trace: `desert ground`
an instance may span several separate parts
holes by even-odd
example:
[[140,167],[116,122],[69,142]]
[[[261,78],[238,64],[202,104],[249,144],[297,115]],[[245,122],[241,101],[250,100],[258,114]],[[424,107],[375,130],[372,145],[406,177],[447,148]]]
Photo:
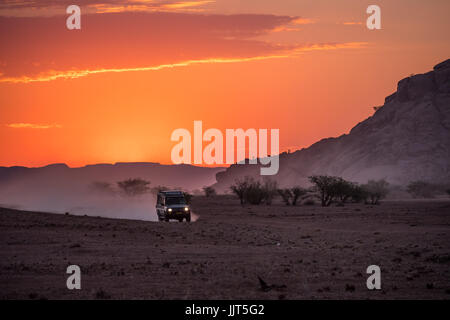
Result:
[[[199,196],[193,198],[192,208],[199,217],[194,223],[136,221],[0,209],[0,298],[5,299],[450,299],[450,200],[413,201],[386,201],[379,205],[349,204],[343,207],[298,206],[294,207],[276,203],[270,206],[241,206],[233,196],[218,196],[211,198]],[[366,286],[366,267],[374,264],[381,267],[381,290],[369,291]],[[81,290],[68,290],[66,269],[71,263],[81,267]],[[268,287],[262,287],[258,277],[266,283]]]

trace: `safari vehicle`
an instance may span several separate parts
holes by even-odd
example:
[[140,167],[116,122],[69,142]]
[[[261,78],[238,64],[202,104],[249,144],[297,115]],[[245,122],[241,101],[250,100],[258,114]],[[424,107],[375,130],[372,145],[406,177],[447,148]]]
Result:
[[187,204],[183,192],[179,191],[162,191],[158,193],[157,198],[156,209],[159,221],[168,221],[172,219],[175,219],[182,222],[184,218],[188,222],[192,221],[191,220],[191,215],[190,208]]

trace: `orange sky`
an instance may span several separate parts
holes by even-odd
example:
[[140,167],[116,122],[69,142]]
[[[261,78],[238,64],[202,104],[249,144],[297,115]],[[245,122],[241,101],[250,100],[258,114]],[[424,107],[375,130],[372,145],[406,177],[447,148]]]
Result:
[[[413,0],[384,1],[236,0],[195,1],[105,0],[70,1],[66,4],[79,4],[82,11],[82,30],[70,31],[65,28],[65,1],[42,0],[35,9],[29,0],[0,3],[0,166],[20,165],[39,166],[60,161],[75,166],[96,163],[113,163],[119,161],[148,161],[170,163],[170,152],[175,143],[170,141],[171,132],[178,128],[192,129],[194,120],[202,120],[204,128],[279,128],[281,150],[305,147],[322,138],[340,135],[371,114],[374,106],[382,104],[385,96],[395,91],[398,80],[411,74],[429,71],[437,62],[450,58],[450,44],[448,40],[450,2],[446,0],[417,1]],[[379,4],[382,14],[382,30],[369,30],[365,27],[366,9],[369,4]]]

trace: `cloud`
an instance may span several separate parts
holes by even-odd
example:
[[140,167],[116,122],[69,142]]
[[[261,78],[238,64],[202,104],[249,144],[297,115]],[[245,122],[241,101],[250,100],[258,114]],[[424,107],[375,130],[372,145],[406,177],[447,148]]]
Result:
[[356,22],[351,21],[347,22],[343,22],[340,24],[347,25],[361,25],[364,23],[360,22]]
[[45,129],[58,128],[62,128],[62,126],[58,124],[43,124],[23,123],[12,123],[10,124],[6,124],[7,127],[15,129]]
[[180,1],[172,3],[168,3],[162,6],[162,8],[175,9],[182,9],[187,8],[196,7],[215,2],[216,1],[210,0],[202,0],[200,1]]
[[[215,0],[102,0],[77,0],[75,4],[79,6],[82,10],[82,14],[106,13],[119,12],[155,12],[159,11],[178,12],[198,12],[205,11],[204,5],[214,4]],[[74,4],[73,1],[63,0],[41,0],[37,1],[33,0],[7,0],[4,2],[0,3],[0,16],[9,17],[48,17],[62,15],[66,15],[65,9],[70,5]]]
[[109,73],[135,72],[138,71],[154,71],[171,68],[184,67],[199,64],[224,63],[232,63],[254,61],[273,59],[278,59],[292,57],[301,53],[311,51],[333,50],[340,49],[357,49],[366,47],[369,43],[365,42],[350,42],[348,43],[326,44],[316,44],[308,46],[293,48],[284,52],[274,55],[259,56],[238,58],[211,58],[200,60],[190,60],[169,64],[165,64],[145,67],[127,68],[101,69],[82,70],[72,71],[51,71],[35,76],[8,77],[0,78],[0,82],[11,83],[20,83],[45,82],[60,79],[74,79],[94,74]]
[[311,24],[315,24],[317,20],[306,18],[295,18],[288,24],[280,26],[272,30],[272,32],[284,32],[297,31],[301,30],[301,26]]
[[312,24],[316,23],[316,20],[308,18],[297,18],[293,20],[292,23],[296,25],[299,25]]
[[0,82],[20,83],[39,82],[51,81],[58,79],[73,79],[78,78],[92,74],[107,73],[135,72],[138,71],[154,71],[171,68],[182,67],[197,64],[220,63],[232,63],[250,61],[262,60],[287,57],[287,55],[275,55],[273,56],[267,56],[243,58],[212,58],[200,60],[192,60],[176,63],[145,67],[106,69],[87,70],[69,71],[53,71],[33,77],[26,76],[14,78],[0,78]]
[[254,40],[257,36],[265,34],[280,25],[288,24],[295,17],[266,15],[213,15],[178,13],[146,13],[130,12],[82,16],[81,30],[68,31],[63,18],[53,17],[12,18],[0,17],[0,36],[3,46],[0,52],[0,79],[26,77],[35,78],[41,75],[77,72],[85,70],[118,69],[132,69],[177,64],[195,60],[246,58],[273,55],[279,52],[280,47],[276,44]]
[[244,62],[293,56],[307,51],[361,48],[365,43],[329,44],[282,44],[261,40],[260,36],[268,34],[280,27],[299,24],[299,17],[248,14],[244,15],[216,15],[158,12],[151,13],[133,12],[82,16],[81,30],[67,30],[64,19],[60,17],[30,17],[26,18],[0,17],[0,39],[5,45],[0,52],[0,82],[15,83],[23,83],[78,78],[92,74],[140,71],[152,71],[198,64]]

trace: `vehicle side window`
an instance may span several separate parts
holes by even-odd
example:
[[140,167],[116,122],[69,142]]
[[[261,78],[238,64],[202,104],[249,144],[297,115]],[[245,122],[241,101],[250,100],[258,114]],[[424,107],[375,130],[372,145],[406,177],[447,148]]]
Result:
[[161,195],[158,195],[157,200],[157,204],[159,205],[163,205],[163,199]]

